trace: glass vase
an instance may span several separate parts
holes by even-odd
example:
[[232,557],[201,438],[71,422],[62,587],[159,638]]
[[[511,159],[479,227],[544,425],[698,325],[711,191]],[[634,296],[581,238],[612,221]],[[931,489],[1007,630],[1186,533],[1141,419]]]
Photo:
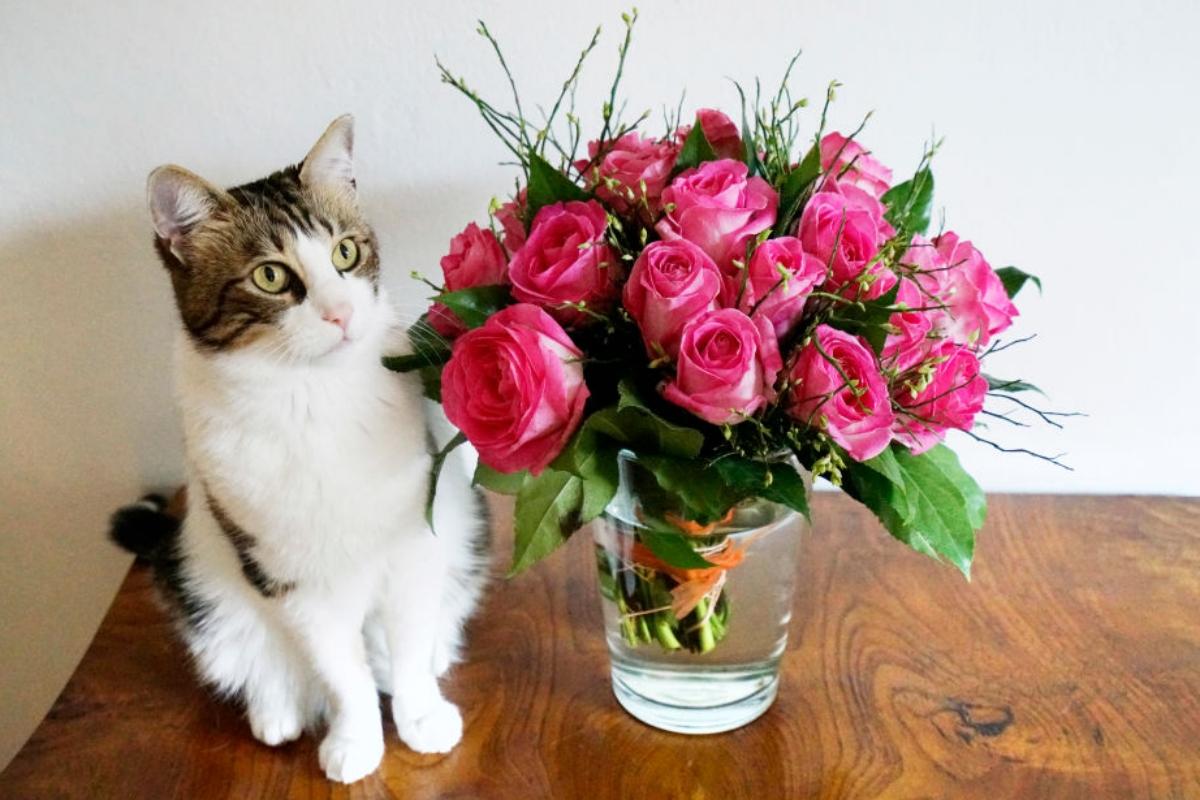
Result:
[[[681,501],[660,486],[653,473],[628,450],[619,455],[619,487],[615,497],[593,527],[603,617],[610,656],[613,691],[620,704],[637,719],[660,729],[691,734],[715,733],[739,728],[763,714],[775,700],[792,609],[799,543],[809,523],[789,508],[757,497],[732,506],[719,522],[703,525],[688,520]],[[681,541],[716,567],[684,570],[661,559],[647,542],[658,531],[668,531],[677,545]]]

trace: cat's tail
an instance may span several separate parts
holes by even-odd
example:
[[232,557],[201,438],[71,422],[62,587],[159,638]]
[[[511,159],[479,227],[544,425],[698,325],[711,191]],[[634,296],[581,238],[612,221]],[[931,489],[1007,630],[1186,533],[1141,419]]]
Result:
[[110,518],[109,537],[115,544],[147,561],[154,562],[167,546],[173,543],[179,532],[180,522],[178,518],[167,511],[168,505],[166,498],[158,494],[148,494],[135,503],[121,507]]

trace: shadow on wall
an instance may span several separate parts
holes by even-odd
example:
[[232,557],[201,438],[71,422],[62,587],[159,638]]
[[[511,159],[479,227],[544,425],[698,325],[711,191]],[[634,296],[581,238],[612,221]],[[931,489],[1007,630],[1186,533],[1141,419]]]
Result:
[[130,206],[102,215],[35,227],[0,238],[0,270],[5,286],[0,305],[6,332],[0,340],[0,574],[0,715],[0,766],[6,763],[50,705],[84,651],[129,560],[105,539],[106,517],[113,507],[133,498],[144,487],[176,482],[181,468],[168,365],[175,322],[169,287],[151,247],[149,222],[142,207]]

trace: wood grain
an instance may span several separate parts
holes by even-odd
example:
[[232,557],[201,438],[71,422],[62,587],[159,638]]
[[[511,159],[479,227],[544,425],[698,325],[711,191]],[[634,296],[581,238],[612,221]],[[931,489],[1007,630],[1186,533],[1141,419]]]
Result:
[[[611,697],[590,553],[583,538],[515,582],[498,581],[472,631],[469,659],[447,684],[467,719],[465,741],[449,756],[418,756],[404,749],[389,726],[389,749],[379,773],[351,787],[328,785],[319,772],[312,737],[273,751],[255,742],[237,711],[198,690],[141,569],[132,571],[77,672],[42,725],[0,779],[1,798],[339,797],[360,798],[1089,798],[1200,798],[1200,500],[1158,498],[994,497],[972,582],[901,547],[845,497],[823,494],[815,497],[815,534],[803,547],[800,588],[780,699],[763,718],[743,730],[706,738],[656,732],[626,716]],[[509,539],[499,535],[497,564]],[[500,504],[497,526],[509,524]]]

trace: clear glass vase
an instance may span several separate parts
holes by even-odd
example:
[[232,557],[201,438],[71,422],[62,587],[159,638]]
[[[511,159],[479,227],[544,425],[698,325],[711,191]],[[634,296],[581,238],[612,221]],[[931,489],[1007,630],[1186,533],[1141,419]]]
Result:
[[[763,714],[775,699],[791,614],[800,540],[807,528],[807,520],[784,506],[758,498],[739,503],[714,525],[700,525],[684,518],[680,501],[661,488],[653,474],[628,450],[619,455],[620,483],[614,499],[593,526],[602,607],[615,697],[631,715],[657,728],[684,733],[715,733],[739,728]],[[683,570],[659,559],[644,541],[656,531],[680,532],[685,543],[707,560],[722,566],[708,570]]]

